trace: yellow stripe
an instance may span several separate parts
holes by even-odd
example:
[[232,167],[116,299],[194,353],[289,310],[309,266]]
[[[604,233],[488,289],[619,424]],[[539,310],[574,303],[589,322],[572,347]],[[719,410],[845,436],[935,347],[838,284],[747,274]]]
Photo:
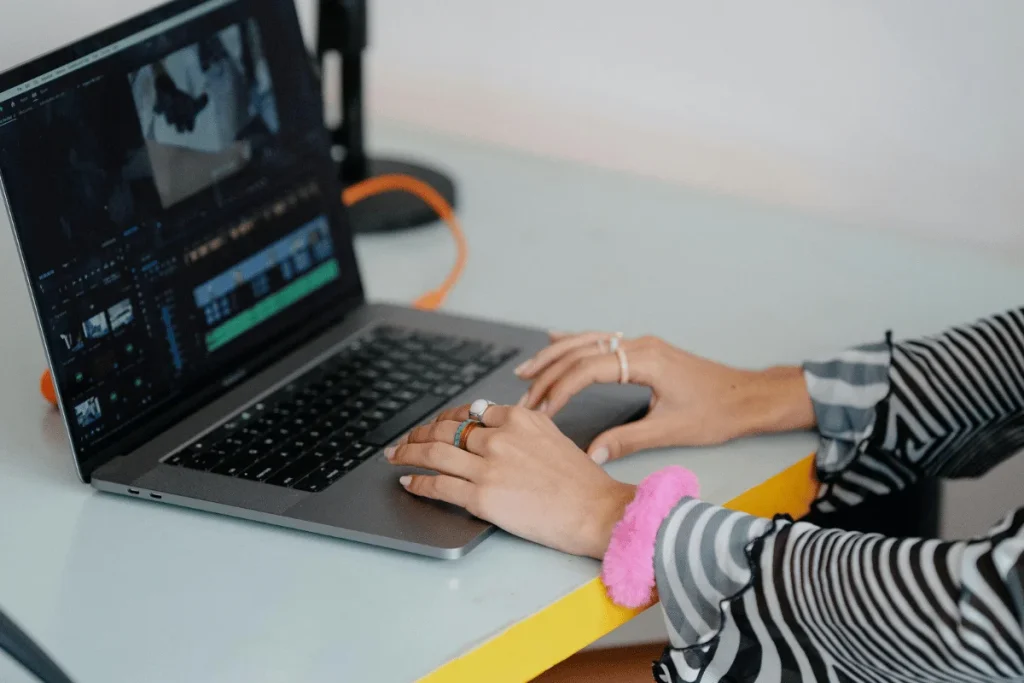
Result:
[[[510,627],[504,632],[462,656],[445,664],[421,679],[421,683],[520,683],[528,681],[629,621],[641,611],[617,607],[608,598],[601,580],[597,577],[556,602]],[[812,455],[727,503],[725,507],[765,517],[784,512],[797,519],[806,514],[817,490],[814,474],[814,459]]]

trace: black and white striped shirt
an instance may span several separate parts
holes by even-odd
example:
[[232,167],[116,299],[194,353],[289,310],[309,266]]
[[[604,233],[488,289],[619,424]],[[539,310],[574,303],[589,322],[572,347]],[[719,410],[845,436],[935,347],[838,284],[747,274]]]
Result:
[[[1012,512],[981,538],[952,542],[823,529],[784,518],[763,519],[686,498],[661,525],[655,559],[658,588],[671,643],[654,669],[656,680],[666,683],[736,681],[766,682],[1024,681],[1024,507]],[[895,344],[891,341],[858,347],[827,361],[805,363],[805,375],[822,437],[815,464],[821,487],[815,507],[826,512],[904,488],[921,477],[975,477],[1024,448],[1024,308],[948,330],[941,335]]]

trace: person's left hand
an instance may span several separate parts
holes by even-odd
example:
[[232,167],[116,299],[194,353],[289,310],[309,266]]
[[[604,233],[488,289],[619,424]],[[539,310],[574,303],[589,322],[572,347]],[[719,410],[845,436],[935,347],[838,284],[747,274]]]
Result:
[[615,480],[558,430],[549,417],[524,408],[493,405],[484,414],[484,423],[471,431],[464,451],[452,443],[459,424],[469,416],[468,405],[444,412],[432,423],[416,428],[386,454],[392,464],[425,468],[439,474],[403,476],[400,483],[412,494],[455,504],[513,534],[567,553],[600,559],[607,548],[614,527],[635,495],[635,487]]

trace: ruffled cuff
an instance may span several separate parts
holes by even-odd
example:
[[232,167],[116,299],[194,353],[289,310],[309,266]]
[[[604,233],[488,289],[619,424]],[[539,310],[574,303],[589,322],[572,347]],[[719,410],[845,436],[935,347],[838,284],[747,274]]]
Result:
[[816,465],[820,481],[825,481],[848,466],[855,458],[862,443],[873,431],[877,417],[877,407],[890,393],[889,371],[892,361],[892,339],[887,335],[886,341],[852,348],[828,360],[806,362],[803,367],[805,379],[814,410],[821,439],[816,457]]
[[730,603],[740,598],[756,581],[756,554],[763,541],[775,533],[776,525],[774,521],[723,508],[689,497],[683,500],[665,520],[659,532],[655,563],[658,591],[669,635],[670,644],[661,660],[654,664],[655,679],[669,683],[698,680],[714,656]]

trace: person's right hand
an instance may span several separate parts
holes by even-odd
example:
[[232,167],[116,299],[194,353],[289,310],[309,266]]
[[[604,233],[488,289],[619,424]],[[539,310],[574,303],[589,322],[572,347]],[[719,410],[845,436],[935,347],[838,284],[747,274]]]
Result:
[[[674,347],[660,339],[651,336],[620,341],[628,361],[630,382],[651,388],[653,394],[649,414],[638,421],[611,429],[596,437],[587,452],[599,464],[643,449],[674,446],[701,446],[718,444],[749,434],[812,428],[816,420],[800,367],[775,368],[763,371],[741,370],[709,360]],[[574,396],[591,384],[619,382],[620,368],[617,356],[609,351],[610,333],[591,332],[580,334],[551,334],[552,344],[516,369],[517,376],[532,382],[519,404],[553,416]]]

